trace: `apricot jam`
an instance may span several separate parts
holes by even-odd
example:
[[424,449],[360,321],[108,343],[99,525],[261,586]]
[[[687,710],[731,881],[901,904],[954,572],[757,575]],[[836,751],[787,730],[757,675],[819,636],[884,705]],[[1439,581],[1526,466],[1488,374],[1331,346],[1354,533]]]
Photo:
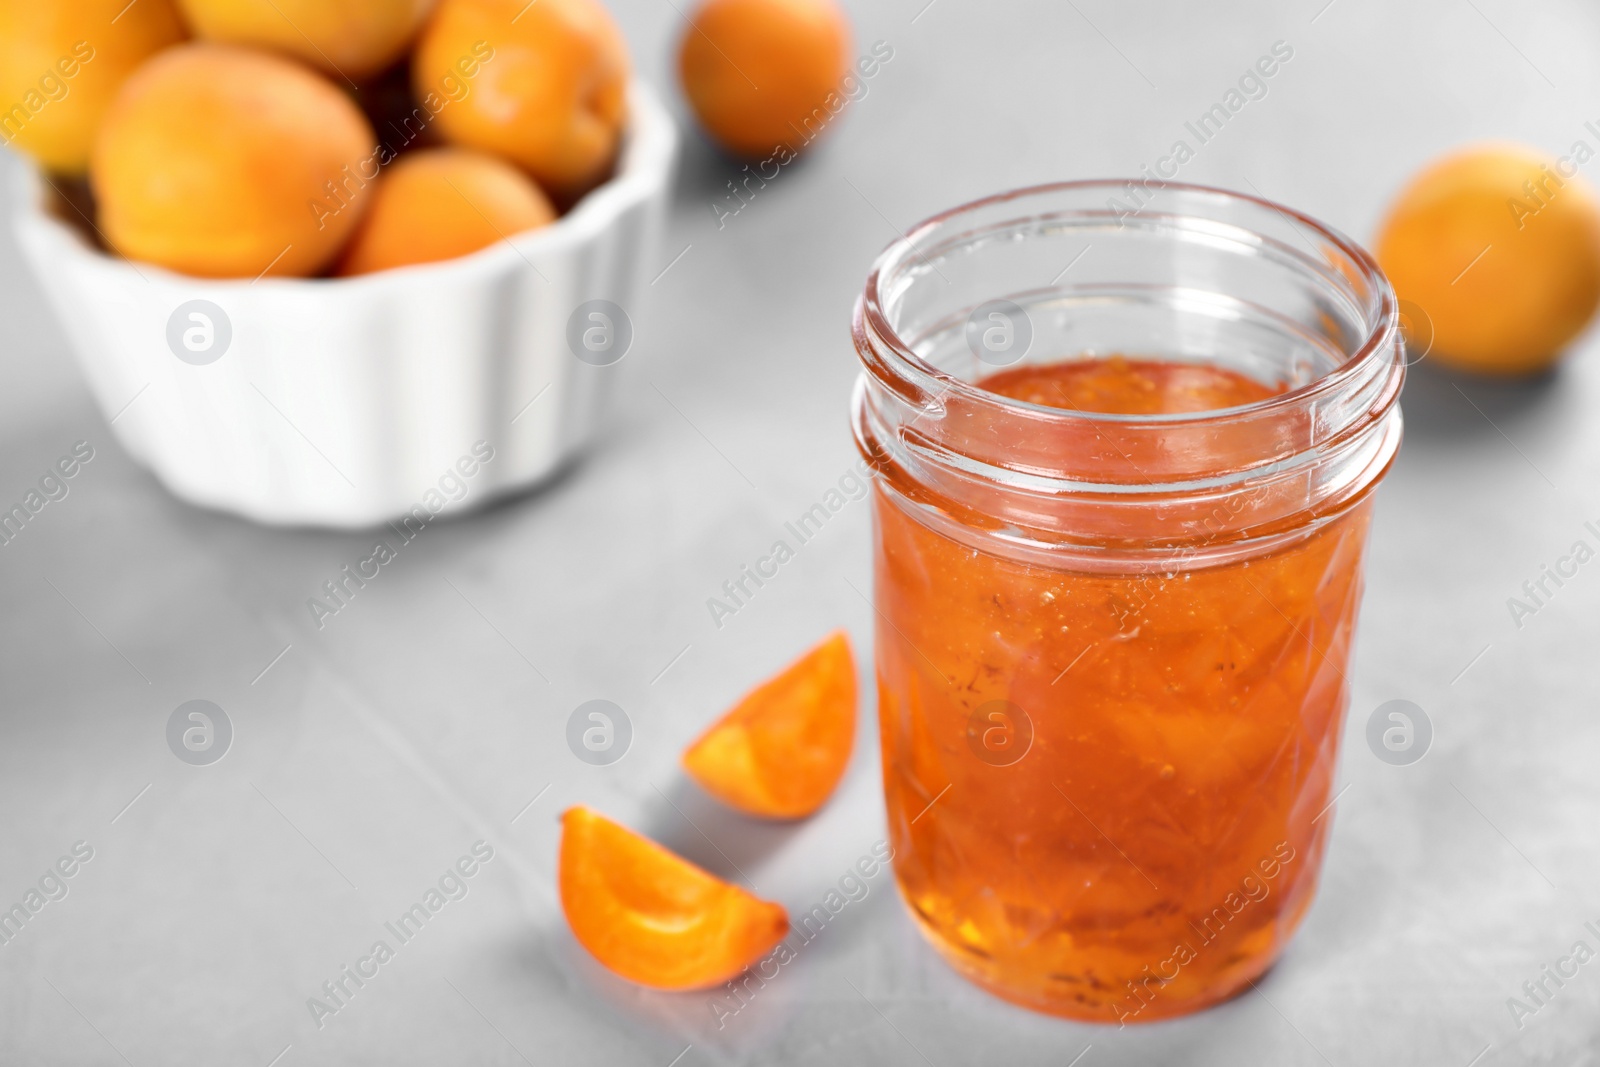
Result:
[[911,915],[939,954],[979,986],[1032,1009],[1113,1025],[1192,1012],[1237,993],[1275,962],[1311,905],[1333,816],[1334,784],[1373,493],[1400,447],[1403,365],[1395,295],[1369,255],[1344,237],[1289,209],[1217,190],[1167,184],[1128,210],[1117,184],[1085,182],[1018,190],[922,222],[879,257],[856,308],[851,335],[864,368],[854,399],[855,440],[874,470],[874,610],[882,773],[897,883]]
[[[1226,997],[1264,970],[1310,903],[1327,820],[1309,820],[1326,804],[1347,688],[1343,672],[1360,588],[1359,567],[1368,509],[1360,505],[1308,539],[1265,557],[1181,573],[1093,574],[1029,565],[971,549],[916,522],[880,492],[876,501],[879,693],[883,770],[900,886],[932,941],[960,970],[1001,995],[1036,1008],[1109,1020],[1157,1018]],[[1277,391],[1223,369],[1113,359],[1027,367],[993,375],[976,383],[1000,395],[1084,411],[1158,413],[1228,407],[1259,400]]]

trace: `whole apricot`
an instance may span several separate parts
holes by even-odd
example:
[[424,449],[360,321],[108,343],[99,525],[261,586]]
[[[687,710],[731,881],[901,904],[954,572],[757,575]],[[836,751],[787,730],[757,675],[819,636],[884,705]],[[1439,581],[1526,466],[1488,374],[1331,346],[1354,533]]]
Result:
[[556,216],[548,199],[523,172],[496,157],[468,149],[442,148],[414,152],[402,157],[381,175],[367,210],[345,253],[338,274],[353,275],[467,255],[511,235],[549,224]]
[[170,0],[143,0],[130,6],[126,0],[78,0],[72,4],[34,0],[0,0],[0,138],[54,171],[76,176],[87,170],[93,139],[103,114],[126,77],[149,56],[185,38],[184,26]]
[[831,0],[709,0],[694,13],[680,47],[679,74],[688,101],[706,132],[729,153],[740,158],[761,158],[783,144],[796,154],[827,128],[848,97],[844,82],[851,70],[849,62],[850,33],[847,15]]
[[283,57],[229,45],[198,43],[176,47],[156,57],[130,77],[108,111],[96,141],[91,166],[91,182],[99,204],[101,230],[116,252],[187,274],[216,277],[301,276],[316,273],[334,258],[355,226],[378,168],[373,132],[355,104],[318,73]]
[[1600,206],[1570,157],[1558,162],[1522,145],[1493,144],[1467,148],[1433,163],[1410,182],[1393,205],[1377,240],[1377,258],[1401,298],[1420,308],[1433,327],[1432,359],[1469,371],[1506,376],[1535,373],[1555,363],[1563,348],[1582,331],[1600,304]]
[[258,46],[288,53],[341,79],[355,81],[371,76],[396,61],[414,38],[432,8],[435,0],[178,0],[198,37],[221,42]]
[[629,61],[624,40],[608,12],[595,0],[443,0],[421,37],[412,62],[413,90],[419,100],[438,102],[435,122],[447,141],[500,155],[525,168],[556,201],[568,204],[604,179],[613,167],[625,119]]

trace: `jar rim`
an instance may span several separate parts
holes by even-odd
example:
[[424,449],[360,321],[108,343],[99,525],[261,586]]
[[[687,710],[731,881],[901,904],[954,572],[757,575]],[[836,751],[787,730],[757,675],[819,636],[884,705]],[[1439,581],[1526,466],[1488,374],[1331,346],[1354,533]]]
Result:
[[[858,305],[858,327],[870,331],[875,352],[903,382],[942,396],[953,394],[967,402],[1018,411],[1048,424],[1068,425],[1082,422],[1202,426],[1221,420],[1293,407],[1339,390],[1394,351],[1394,336],[1398,329],[1398,302],[1392,286],[1370,253],[1343,233],[1297,210],[1261,197],[1209,185],[1159,180],[1156,188],[1264,207],[1340,249],[1360,271],[1361,280],[1373,287],[1379,302],[1361,344],[1334,368],[1302,385],[1247,404],[1196,412],[1133,414],[1085,411],[1042,405],[992,392],[936,367],[919,356],[891,324],[882,298],[883,282],[918,254],[917,241],[964,215],[1007,202],[1048,195],[1102,189],[1115,195],[1140,180],[1101,178],[1048,183],[1021,187],[960,204],[922,220],[889,244],[874,260]],[[1184,214],[1151,212],[1149,217],[1195,218]]]
[[[932,521],[946,515],[973,536],[1002,536],[1055,552],[1069,544],[1102,560],[1162,557],[1176,546],[1205,546],[1206,553],[1271,545],[1279,534],[1298,536],[1361,500],[1390,467],[1403,435],[1398,401],[1405,375],[1397,298],[1374,258],[1355,242],[1309,216],[1266,199],[1208,186],[1165,182],[1145,193],[1173,191],[1176,204],[1133,195],[1139,183],[1101,179],[1053,183],[1012,190],[954,207],[919,223],[877,257],[853,312],[852,337],[863,366],[853,401],[853,426],[858,446],[889,493]],[[1296,279],[1325,325],[1300,329],[1330,357],[1308,381],[1252,403],[1195,412],[1125,414],[1045,406],[1002,395],[941,367],[933,349],[920,356],[919,308],[932,306],[931,337],[938,338],[965,308],[941,308],[927,275],[992,240],[1112,225],[1146,236],[1194,240],[1281,268]],[[1190,292],[1231,298],[1229,276],[1202,276]],[[968,287],[956,291],[962,302],[982,295],[984,276],[965,266]],[[1027,298],[1056,291],[1056,277],[1047,289],[1029,290]],[[905,337],[890,321],[905,312]],[[1311,249],[1294,247],[1292,226]],[[1268,306],[1262,311],[1297,324]]]

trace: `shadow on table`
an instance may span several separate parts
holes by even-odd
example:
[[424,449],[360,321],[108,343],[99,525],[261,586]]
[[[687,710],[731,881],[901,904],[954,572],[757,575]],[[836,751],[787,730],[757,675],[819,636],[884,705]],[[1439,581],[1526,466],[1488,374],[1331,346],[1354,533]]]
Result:
[[753,161],[737,159],[717,148],[691,123],[686,126],[681,146],[677,180],[673,190],[673,208],[705,211],[722,226],[765,194],[770,186],[784,186],[793,175],[808,169],[813,152],[804,152],[780,164],[775,156]]
[[[756,868],[792,837],[804,821],[767,821],[746,816],[714,800],[681,775],[660,788],[669,804],[657,806],[649,821],[639,828],[641,833],[709,871],[748,888],[754,887],[745,872]],[[771,894],[755,888],[757,896]]]
[[1453,371],[1441,364],[1424,361],[1409,367],[1401,401],[1407,437],[1446,441],[1493,434],[1496,428],[1508,434],[1515,428],[1544,420],[1553,414],[1566,390],[1560,382],[1572,372],[1560,365],[1546,373],[1527,379],[1496,379]]

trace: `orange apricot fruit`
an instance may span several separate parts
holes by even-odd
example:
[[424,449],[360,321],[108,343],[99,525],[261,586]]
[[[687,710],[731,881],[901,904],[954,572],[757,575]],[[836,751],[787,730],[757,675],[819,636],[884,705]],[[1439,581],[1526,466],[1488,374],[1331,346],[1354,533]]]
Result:
[[184,39],[187,33],[171,0],[143,0],[130,6],[126,0],[76,0],[72,3],[31,0],[0,0],[0,139],[31,156],[48,169],[76,177],[87,169],[94,135],[109,104],[128,75],[149,56]]
[[197,35],[207,40],[262,47],[292,55],[341,80],[359,81],[393,64],[413,40],[433,6],[434,0],[178,0]]
[[337,273],[352,275],[464,256],[518,233],[549,224],[557,217],[548,199],[522,171],[493,156],[467,149],[437,148],[405,154],[381,175],[367,209],[344,254]]
[[562,908],[575,938],[604,966],[630,981],[660,989],[676,990],[712,987],[732,978],[771,950],[790,929],[784,907],[761,899],[714,876],[664,848],[583,806],[563,812],[558,877]]
[[777,819],[798,819],[817,811],[833,792],[849,764],[856,727],[857,693],[855,665],[847,636],[841,631],[833,634],[784,670],[746,695],[683,753],[682,762],[687,772],[703,789],[729,806],[751,815]]
[[1469,147],[1433,163],[1410,181],[1392,206],[1377,241],[1376,257],[1402,300],[1417,306],[1432,326],[1431,359],[1467,371],[1500,376],[1528,375],[1550,367],[1600,306],[1600,206],[1570,157],[1558,162],[1528,148],[1507,143]]
[[609,13],[595,0],[443,0],[420,38],[412,63],[413,91],[418,99],[439,101],[435,122],[447,141],[504,156],[526,169],[558,203],[569,204],[608,176],[614,165],[627,112],[626,95],[630,64],[624,39]]
[[761,158],[782,145],[797,153],[827,127],[846,99],[844,83],[849,73],[850,28],[847,16],[833,0],[709,0],[693,14],[679,50],[679,77],[689,102],[703,128],[726,151],[739,158]]
[[104,119],[93,153],[90,178],[99,204],[100,227],[113,249],[126,256],[187,274],[211,277],[302,276],[317,273],[333,259],[355,227],[377,169],[374,134],[360,110],[325,78],[289,59],[231,45],[196,43],[173,48],[151,60],[128,80]]

